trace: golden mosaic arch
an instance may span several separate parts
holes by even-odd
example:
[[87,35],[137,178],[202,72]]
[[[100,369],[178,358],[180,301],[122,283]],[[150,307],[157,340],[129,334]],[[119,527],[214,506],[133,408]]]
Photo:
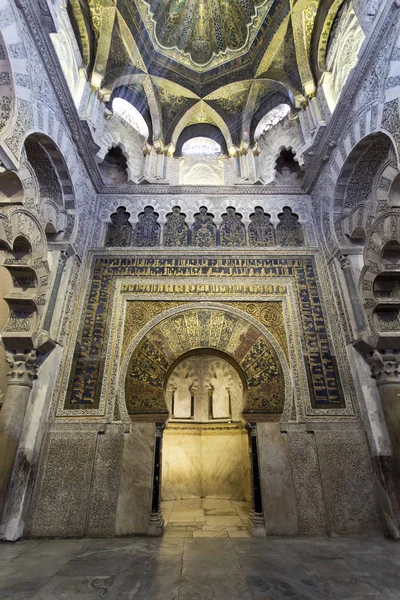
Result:
[[[125,397],[128,413],[133,420],[141,415],[168,415],[165,399],[165,382],[171,366],[183,355],[196,349],[211,349],[222,353],[234,361],[239,371],[243,372],[247,389],[244,413],[278,415],[282,413],[285,399],[285,387],[282,367],[275,351],[270,342],[256,326],[245,318],[221,308],[189,308],[187,310],[168,316],[153,327],[138,343],[130,359],[125,384]],[[145,306],[152,303],[139,303],[133,302],[128,306],[124,339],[125,350],[137,331],[143,327],[148,318],[160,313],[167,307]],[[268,321],[266,310],[255,306],[250,308],[251,303],[236,303],[245,305],[255,314]],[[275,302],[269,319],[279,323],[279,304],[281,314],[281,303]],[[169,304],[168,308],[172,308],[171,303],[157,303],[162,305]]]

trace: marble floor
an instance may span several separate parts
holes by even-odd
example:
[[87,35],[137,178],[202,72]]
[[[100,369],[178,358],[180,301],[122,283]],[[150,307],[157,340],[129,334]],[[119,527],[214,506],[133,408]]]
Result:
[[249,537],[248,526],[248,519],[251,506],[249,502],[221,499],[212,499],[194,498],[190,499],[163,501],[161,507],[165,525],[164,537],[218,537]]
[[24,541],[13,544],[0,541],[0,600],[242,600],[400,600],[400,544],[381,538],[359,537],[332,538],[239,538],[201,539],[178,537],[148,538],[132,538]]

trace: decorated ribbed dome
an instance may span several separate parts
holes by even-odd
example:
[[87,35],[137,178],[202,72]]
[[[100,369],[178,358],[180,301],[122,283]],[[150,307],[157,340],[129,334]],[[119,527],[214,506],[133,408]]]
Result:
[[142,0],[146,6],[153,30],[151,34],[162,49],[179,57],[200,66],[207,65],[213,58],[217,58],[229,53],[235,53],[246,49],[254,38],[266,14],[274,1],[272,0]]

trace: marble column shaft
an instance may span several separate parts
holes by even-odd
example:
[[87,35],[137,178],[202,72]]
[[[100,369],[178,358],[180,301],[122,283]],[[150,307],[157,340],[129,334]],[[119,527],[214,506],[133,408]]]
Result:
[[261,487],[257,439],[257,429],[255,423],[247,423],[246,427],[249,437],[249,448],[251,461],[251,483],[252,507],[249,519],[249,525],[253,535],[262,537],[266,535],[265,530],[265,525],[262,502]]
[[350,258],[343,254],[339,259],[344,276],[352,308],[355,323],[358,333],[365,331],[367,326],[364,313],[360,301],[357,290],[356,284],[354,279],[352,266]]
[[156,435],[154,455],[153,484],[151,510],[149,528],[149,535],[154,536],[162,536],[164,521],[161,512],[161,479],[162,457],[162,438],[165,425],[163,424],[156,424]]
[[8,488],[10,483],[15,459],[19,443],[27,405],[36,373],[36,350],[7,352],[7,362],[13,367],[9,375],[9,380],[2,409],[0,413],[0,515],[3,514]]

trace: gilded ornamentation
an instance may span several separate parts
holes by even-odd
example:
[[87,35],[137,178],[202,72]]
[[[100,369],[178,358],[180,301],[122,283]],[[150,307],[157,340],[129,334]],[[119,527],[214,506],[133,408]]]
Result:
[[144,302],[137,301],[133,302],[128,302],[127,304],[124,327],[123,344],[123,353],[125,351],[135,336],[146,323],[166,310],[184,304],[183,302],[176,302],[172,301],[168,302],[156,302],[148,301]]
[[284,207],[283,212],[278,215],[280,222],[277,226],[276,232],[278,245],[285,246],[294,246],[296,247],[304,245],[304,237],[302,227],[298,220],[298,216],[292,212],[291,207]]
[[[98,408],[104,369],[105,340],[107,335],[109,309],[115,277],[168,277],[170,281],[156,284],[121,283],[121,293],[153,293],[157,288],[157,293],[205,293],[216,298],[228,294],[285,293],[285,284],[268,286],[265,282],[269,277],[286,278],[294,284],[297,290],[299,313],[304,333],[304,353],[308,356],[310,394],[313,398],[313,406],[317,409],[342,409],[344,401],[335,361],[332,355],[322,314],[320,294],[317,283],[314,258],[310,256],[272,258],[189,258],[119,257],[96,257],[93,271],[91,287],[83,319],[83,324],[76,348],[65,410]],[[153,346],[162,352],[169,364],[184,352],[193,349],[193,339],[200,340],[200,347],[208,347],[212,335],[214,347],[230,354],[239,364],[261,334],[250,323],[225,312],[222,325],[220,316],[223,311],[197,310],[197,327],[193,316],[186,319],[180,312],[172,319],[163,321],[148,334]],[[265,402],[266,394],[255,385],[252,392],[254,402]],[[196,284],[186,283],[188,277],[207,277],[209,282]],[[245,303],[251,315],[258,311],[258,303]],[[232,284],[217,283],[221,277],[232,277]],[[259,317],[274,323],[274,318],[261,311]],[[251,277],[254,283],[250,285],[239,282],[242,277]],[[261,284],[256,283],[258,277],[265,279]],[[146,354],[146,361],[153,360]],[[150,395],[155,396],[152,388]],[[145,386],[151,383],[141,382]]]
[[[231,355],[242,369],[247,382],[248,394],[246,412],[281,413],[284,405],[284,381],[281,365],[269,341],[252,325],[243,319],[220,309],[196,309],[185,311],[179,315],[168,317],[152,328],[135,350],[130,360],[126,383],[126,398],[128,410],[131,414],[154,413],[165,413],[167,409],[165,403],[163,393],[166,375],[172,363],[185,353],[198,348],[213,348]],[[232,346],[231,341],[233,334],[237,342]]]
[[116,212],[111,215],[111,222],[107,227],[105,245],[111,247],[119,247],[130,246],[132,231],[132,226],[129,222],[130,213],[127,212],[125,208],[121,206],[117,210]]
[[235,207],[228,207],[226,213],[222,215],[222,223],[220,228],[221,246],[245,246],[245,227],[241,220],[243,216],[236,212]]
[[141,0],[138,4],[138,8],[150,34],[160,51],[173,58],[200,70],[206,65],[212,66],[225,59],[227,53],[233,56],[244,52],[249,44],[253,41],[273,3],[272,0],[251,0],[245,4],[237,0],[195,0],[191,2],[180,0],[169,0],[162,5],[146,0]]
[[264,208],[257,206],[259,207],[255,207],[255,212],[250,215],[251,222],[248,228],[249,244],[252,246],[257,246],[261,247],[268,246],[275,246],[274,229],[270,221],[270,215],[264,212]]
[[192,226],[192,245],[200,247],[209,247],[216,246],[217,240],[217,229],[213,220],[215,216],[208,212],[205,206],[200,207],[200,212],[195,214],[194,217],[195,222]]
[[166,217],[167,221],[164,230],[164,246],[188,246],[188,226],[185,221],[186,215],[182,213],[180,207],[176,206],[172,208],[172,212],[167,214]]
[[142,247],[151,247],[159,245],[160,227],[157,221],[159,215],[155,212],[152,206],[145,207],[143,212],[138,215],[138,222],[136,225],[134,232],[134,245]]

